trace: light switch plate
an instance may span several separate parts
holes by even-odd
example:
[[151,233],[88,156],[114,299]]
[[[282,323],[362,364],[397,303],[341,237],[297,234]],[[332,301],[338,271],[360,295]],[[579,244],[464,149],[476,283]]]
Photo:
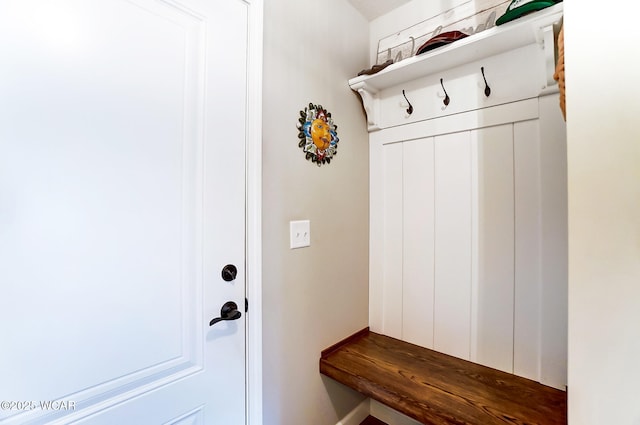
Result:
[[292,249],[306,247],[310,246],[310,220],[299,220],[297,221],[290,221],[290,248]]

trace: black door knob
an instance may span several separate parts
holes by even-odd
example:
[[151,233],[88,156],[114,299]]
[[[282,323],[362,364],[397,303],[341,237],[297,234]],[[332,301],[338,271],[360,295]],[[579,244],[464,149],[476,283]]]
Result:
[[236,303],[232,301],[228,301],[221,307],[220,317],[215,318],[210,321],[210,327],[217,323],[221,321],[236,320],[241,317],[241,312],[239,311]]
[[228,264],[223,267],[221,274],[223,280],[229,282],[235,280],[238,272],[237,267],[231,264]]

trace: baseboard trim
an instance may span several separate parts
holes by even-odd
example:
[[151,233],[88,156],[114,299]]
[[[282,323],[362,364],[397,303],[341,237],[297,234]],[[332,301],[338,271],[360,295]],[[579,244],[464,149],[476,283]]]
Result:
[[370,412],[370,399],[368,398],[364,400],[335,425],[359,425],[369,416]]
[[378,419],[391,425],[421,425],[420,423],[409,417],[385,405],[374,400],[370,399],[370,408],[369,406],[370,415],[375,417]]

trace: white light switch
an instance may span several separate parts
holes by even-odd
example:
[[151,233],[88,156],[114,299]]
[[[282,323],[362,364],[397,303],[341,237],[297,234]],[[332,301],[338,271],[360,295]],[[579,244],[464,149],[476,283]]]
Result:
[[290,249],[306,247],[310,246],[310,220],[301,220],[297,221],[290,221]]

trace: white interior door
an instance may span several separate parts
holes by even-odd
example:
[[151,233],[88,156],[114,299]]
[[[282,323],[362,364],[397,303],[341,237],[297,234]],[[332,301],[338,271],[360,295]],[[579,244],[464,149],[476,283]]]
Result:
[[[80,423],[101,424],[245,424],[245,214],[246,71],[248,3],[240,0],[0,0],[0,365],[0,424]],[[226,301],[236,302],[242,317],[208,326]],[[237,278],[228,282],[222,279],[221,270],[227,263],[237,265]]]

